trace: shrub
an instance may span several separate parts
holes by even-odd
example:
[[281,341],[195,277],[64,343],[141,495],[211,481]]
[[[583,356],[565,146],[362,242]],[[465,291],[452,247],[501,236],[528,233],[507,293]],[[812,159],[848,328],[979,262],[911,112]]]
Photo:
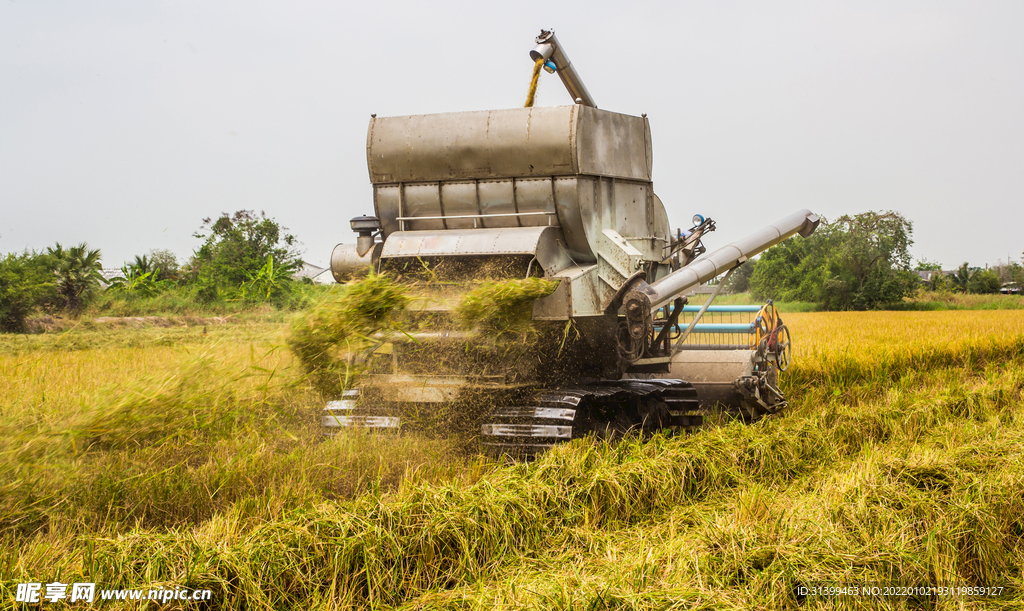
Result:
[[273,257],[276,266],[292,271],[299,265],[298,254],[294,249],[297,240],[273,219],[252,211],[242,210],[230,215],[225,213],[215,221],[209,218],[203,220],[203,227],[194,237],[205,238],[205,242],[195,253],[190,263],[192,274],[205,284],[212,281],[222,286],[235,289],[250,281],[267,263],[269,257]]
[[10,254],[0,260],[0,330],[7,332],[23,332],[25,328],[25,320],[38,305],[55,299],[55,279],[49,268],[49,263],[44,256],[26,252],[20,255]]

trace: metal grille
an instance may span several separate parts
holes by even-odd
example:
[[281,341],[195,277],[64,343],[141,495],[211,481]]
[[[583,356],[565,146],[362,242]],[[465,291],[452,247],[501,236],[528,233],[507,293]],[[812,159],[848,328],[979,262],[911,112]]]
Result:
[[[684,349],[754,349],[755,319],[762,306],[730,305],[711,305],[684,342]],[[680,331],[685,330],[699,310],[701,306],[689,305],[684,308],[679,320]]]

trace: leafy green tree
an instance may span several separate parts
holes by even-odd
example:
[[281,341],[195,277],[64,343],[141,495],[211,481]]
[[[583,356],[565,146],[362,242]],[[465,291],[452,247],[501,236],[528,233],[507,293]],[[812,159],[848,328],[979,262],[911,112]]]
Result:
[[946,275],[939,272],[933,273],[927,282],[928,290],[935,292],[944,291],[950,287],[950,282]]
[[955,289],[959,292],[967,293],[970,279],[973,272],[966,261],[954,272],[951,278],[951,281]]
[[917,261],[913,271],[941,271],[941,264],[936,261],[931,261],[927,259],[921,259]]
[[210,272],[199,274],[195,279],[193,285],[195,292],[195,299],[201,303],[210,303],[216,301],[220,296],[220,290],[217,282]]
[[881,308],[898,302],[915,291],[919,278],[910,268],[909,248],[912,244],[912,223],[897,212],[866,212],[853,216],[844,216],[831,223],[823,220],[816,233],[806,239],[791,239],[767,250],[762,256],[750,279],[751,291],[755,297],[819,302],[828,310],[860,310]]
[[998,293],[1003,283],[994,271],[970,266],[965,261],[952,276],[951,281],[955,289],[959,292],[967,293],[984,294]]
[[972,273],[968,282],[968,289],[969,293],[984,294],[998,293],[1000,291],[1002,284],[997,274],[990,270],[978,270]]
[[155,249],[150,251],[149,256],[149,261],[153,267],[157,269],[156,278],[159,281],[178,281],[180,278],[180,267],[177,258],[174,253],[168,250],[160,249]]
[[56,290],[59,308],[75,312],[79,312],[96,293],[103,279],[101,273],[100,249],[90,250],[85,242],[76,246],[64,249],[59,242],[53,247],[47,249],[46,255],[49,259],[52,270],[56,277]]
[[27,317],[40,305],[52,301],[55,295],[55,279],[47,259],[43,256],[27,252],[20,255],[10,254],[0,260],[0,331],[11,332],[24,332]]
[[215,286],[237,289],[247,282],[267,264],[269,257],[273,257],[276,266],[291,271],[300,265],[296,248],[297,240],[276,222],[261,212],[258,216],[254,211],[242,210],[231,215],[225,214],[215,220],[208,218],[203,220],[202,228],[194,236],[205,240],[202,246],[196,250],[190,264],[192,273],[200,287]]
[[750,259],[738,267],[731,275],[722,290],[727,294],[743,293],[750,290],[750,279],[753,273],[757,263],[757,259]]
[[1024,266],[1015,262],[1014,262],[1009,265],[1009,281],[1015,283],[1018,288],[1024,288]]
[[[826,269],[823,255],[825,250],[822,238],[815,233],[809,238],[795,238],[784,241],[762,253],[751,275],[749,283],[751,293],[755,298],[764,299],[770,298],[782,301],[819,301],[821,287],[826,279]],[[820,232],[825,224],[823,220],[817,231]]]

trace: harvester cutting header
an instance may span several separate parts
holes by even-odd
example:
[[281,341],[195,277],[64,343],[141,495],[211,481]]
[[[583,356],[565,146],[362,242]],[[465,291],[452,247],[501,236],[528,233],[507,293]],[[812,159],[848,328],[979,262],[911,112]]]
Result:
[[[736,242],[707,253],[702,241],[716,227],[713,220],[695,214],[691,228],[672,230],[665,207],[653,190],[651,133],[648,119],[599,109],[552,31],[542,31],[530,56],[542,67],[559,75],[574,105],[371,118],[366,145],[375,214],[351,220],[358,244],[336,246],[330,265],[338,283],[370,268],[413,281],[418,270],[446,270],[461,283],[481,278],[541,278],[558,283],[553,292],[533,302],[533,321],[573,329],[579,339],[574,350],[540,350],[532,368],[506,367],[479,359],[450,359],[426,373],[423,366],[424,346],[477,341],[446,326],[443,298],[424,307],[419,332],[386,341],[360,359],[370,365],[359,386],[327,406],[325,426],[406,427],[410,415],[472,396],[483,416],[472,418],[487,449],[528,455],[582,434],[688,428],[700,423],[702,413],[717,402],[754,418],[786,405],[775,378],[789,362],[788,332],[772,306],[714,306],[688,307],[685,294],[794,234],[809,236],[819,221],[809,210],[800,210]],[[732,317],[731,322],[701,323],[711,317]]]

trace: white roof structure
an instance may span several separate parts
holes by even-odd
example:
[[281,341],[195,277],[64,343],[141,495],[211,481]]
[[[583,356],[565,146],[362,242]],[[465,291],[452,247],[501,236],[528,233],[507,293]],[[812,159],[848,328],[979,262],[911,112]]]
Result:
[[314,283],[321,284],[329,284],[335,282],[331,274],[329,268],[320,267],[301,260],[301,267],[293,275],[294,279],[299,280],[306,278],[310,278]]
[[109,286],[112,280],[120,277],[124,277],[123,271],[119,268],[101,268],[100,273],[102,277],[102,283],[103,287]]

